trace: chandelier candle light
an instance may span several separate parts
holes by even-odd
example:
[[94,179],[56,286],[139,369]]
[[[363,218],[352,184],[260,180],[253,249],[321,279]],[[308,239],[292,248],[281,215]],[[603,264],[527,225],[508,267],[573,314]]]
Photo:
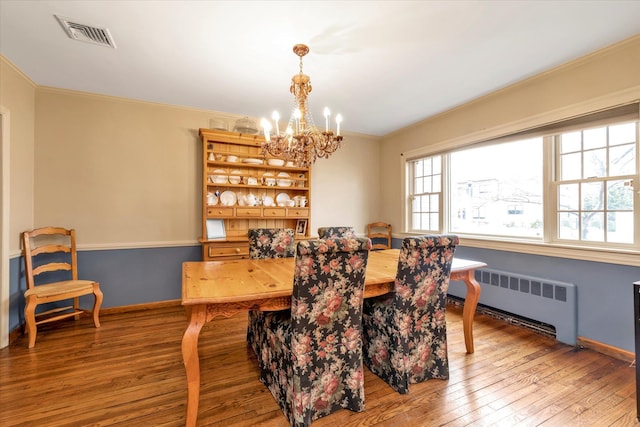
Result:
[[272,125],[270,121],[263,118],[260,123],[264,131],[265,141],[262,146],[262,152],[271,156],[283,158],[287,161],[292,161],[297,167],[309,167],[318,158],[327,158],[340,147],[343,138],[340,134],[340,125],[343,119],[340,114],[336,115],[336,133],[330,130],[329,123],[331,114],[329,108],[324,108],[325,126],[324,132],[317,129],[310,112],[308,111],[307,98],[312,89],[309,76],[303,73],[302,58],[310,51],[307,45],[297,44],[293,47],[293,51],[300,59],[300,72],[292,77],[290,91],[294,96],[294,109],[284,133],[280,131],[279,123],[280,117],[276,110],[272,115],[272,119],[275,125],[275,133],[271,135]]

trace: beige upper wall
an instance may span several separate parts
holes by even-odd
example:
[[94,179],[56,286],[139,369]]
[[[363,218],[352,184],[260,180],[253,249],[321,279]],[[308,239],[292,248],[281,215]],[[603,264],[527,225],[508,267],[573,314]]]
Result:
[[200,163],[198,128],[208,126],[210,114],[198,111],[49,88],[38,88],[36,97],[35,210],[35,223],[39,226],[54,224],[78,229],[78,244],[104,246],[152,245],[159,242],[172,243],[192,242],[198,237],[200,202],[196,189],[201,185],[197,173]]
[[21,252],[20,237],[21,232],[32,227],[34,214],[33,205],[34,179],[34,167],[33,163],[34,153],[35,94],[36,85],[0,54],[0,109],[4,113],[8,113],[8,127],[10,158],[10,164],[9,183],[10,187],[9,204],[9,256],[16,256]]
[[381,160],[379,138],[357,134],[347,134],[341,148],[328,159],[319,159],[312,169],[312,177],[311,190],[313,201],[311,225],[311,234],[315,235],[318,227],[342,225],[353,226],[358,234],[366,234],[366,224],[378,220],[380,213],[381,180],[380,167]]
[[[209,127],[210,119],[224,113],[190,109],[50,88],[42,87],[37,89],[35,137],[35,222],[37,226],[53,224],[77,228],[79,246],[101,248],[195,244],[200,236],[201,188],[200,170],[201,145],[197,129]],[[320,159],[313,168],[312,187],[313,206],[311,227],[338,223],[352,225],[360,230],[378,214],[379,190],[377,174],[371,175],[372,165],[379,165],[379,144],[377,139],[358,135],[346,135],[343,147],[328,160]]]
[[640,34],[615,45],[488,95],[384,137],[381,148],[381,157],[388,160],[383,169],[381,215],[389,220],[397,232],[401,231],[403,197],[401,193],[403,174],[401,168],[401,155],[420,150],[438,152],[539,125],[610,107],[616,104],[640,99]]

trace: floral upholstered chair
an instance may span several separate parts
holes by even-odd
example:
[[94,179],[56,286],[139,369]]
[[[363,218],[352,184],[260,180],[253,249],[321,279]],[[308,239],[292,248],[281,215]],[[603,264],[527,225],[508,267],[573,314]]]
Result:
[[454,235],[431,235],[405,238],[402,243],[395,282],[395,292],[379,297],[367,299],[364,303],[363,318],[364,363],[373,372],[401,394],[409,393],[409,383],[416,383],[435,378],[442,379],[449,379],[445,310],[446,306],[446,297],[454,251],[460,240]]
[[362,331],[361,327],[364,284],[369,251],[371,243],[367,238],[354,239],[323,239],[298,243],[296,256],[291,311],[265,312],[266,341],[261,350],[261,381],[268,387],[292,426],[308,426],[314,420],[329,414],[341,408],[359,412],[364,410],[364,382],[362,360]]
[[248,233],[249,241],[249,255],[251,259],[278,258],[291,257],[295,255],[294,229],[258,228],[256,229],[250,229]]
[[[249,239],[249,255],[251,259],[283,258],[288,257],[293,257],[295,253],[294,229],[275,229],[261,228],[259,229],[250,229],[248,233]],[[259,337],[258,334],[264,334],[264,313],[258,310],[249,310],[248,315],[247,342],[258,356],[260,341],[265,337]]]
[[348,226],[339,226],[335,227],[318,227],[318,235],[320,239],[350,238],[356,238],[355,228]]

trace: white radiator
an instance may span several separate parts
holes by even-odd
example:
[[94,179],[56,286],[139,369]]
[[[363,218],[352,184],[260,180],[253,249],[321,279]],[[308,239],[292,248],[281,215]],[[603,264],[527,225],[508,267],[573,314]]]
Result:
[[[524,318],[552,325],[555,329],[557,340],[570,345],[576,345],[577,339],[577,288],[574,284],[490,269],[484,269],[475,271],[475,277],[482,289],[479,304],[483,306],[490,307]],[[462,281],[456,282],[451,281],[448,293],[459,298],[465,298],[466,292],[466,287]]]

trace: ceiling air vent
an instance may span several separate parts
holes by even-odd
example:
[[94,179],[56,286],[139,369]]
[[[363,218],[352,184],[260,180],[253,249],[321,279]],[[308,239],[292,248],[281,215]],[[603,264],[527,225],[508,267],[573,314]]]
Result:
[[72,39],[108,47],[115,48],[116,46],[108,29],[91,26],[75,22],[69,18],[61,17],[63,16],[54,15],[60,23],[67,34]]

